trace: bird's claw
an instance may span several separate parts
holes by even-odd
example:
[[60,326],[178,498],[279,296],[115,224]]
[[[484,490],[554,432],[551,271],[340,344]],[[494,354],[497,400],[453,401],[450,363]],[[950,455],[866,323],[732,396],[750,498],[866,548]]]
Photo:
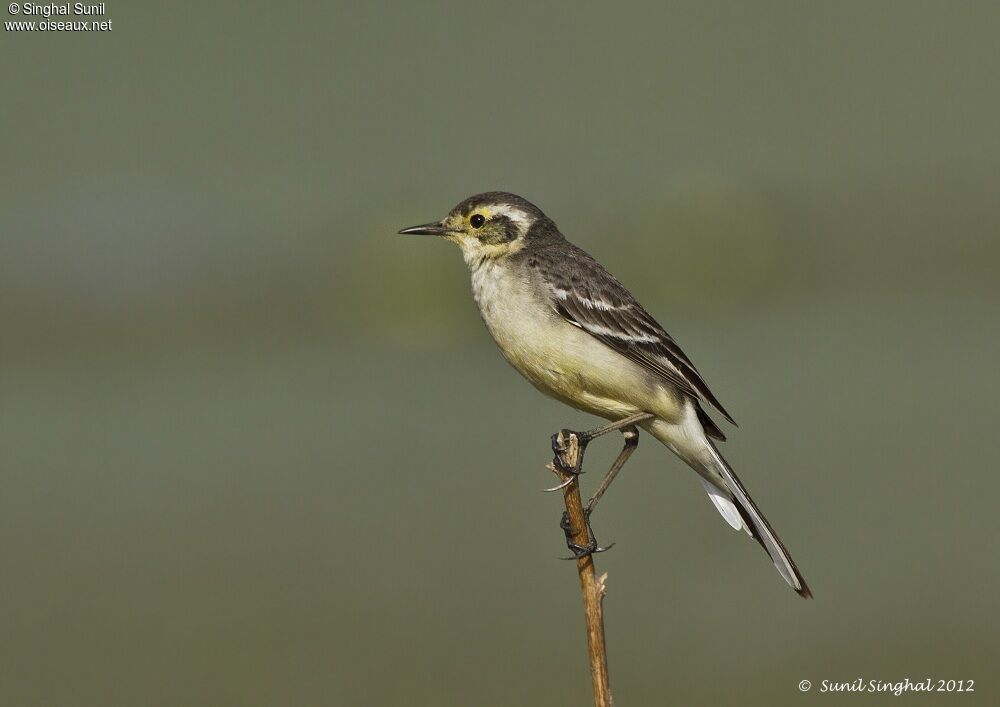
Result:
[[571,434],[578,434],[569,430],[563,430],[551,436],[554,456],[551,468],[554,473],[567,477],[554,487],[543,489],[543,492],[556,492],[564,489],[584,473],[582,469],[582,447],[576,466],[570,466],[564,463],[563,456],[565,449],[561,443],[561,439],[568,439]]
[[541,491],[545,492],[552,492],[559,491],[565,488],[569,485],[576,480],[576,476],[570,476],[559,484],[555,486],[550,488],[546,488]]
[[[554,455],[554,464],[556,470],[575,477],[582,474],[583,455],[589,440],[584,438],[584,434],[565,429],[551,436],[551,445]],[[566,449],[561,442],[562,439],[568,439],[572,435],[577,437],[579,448],[579,455],[576,466],[569,466],[564,463],[562,456]]]
[[575,532],[569,519],[568,513],[564,511],[560,523],[560,527],[564,532],[566,536],[567,546],[574,555],[571,557],[559,558],[565,560],[574,560],[590,556],[594,554],[604,552],[612,548],[615,543],[612,543],[605,547],[601,547],[597,542],[596,537],[590,524],[590,516],[589,512],[585,512],[585,521],[588,539],[587,545],[580,545],[574,541]]
[[567,546],[574,554],[574,556],[558,558],[564,560],[575,560],[593,555],[594,554],[604,552],[614,547],[615,543],[612,543],[605,547],[597,546],[596,542],[594,540],[586,546],[581,546],[574,543],[568,543]]

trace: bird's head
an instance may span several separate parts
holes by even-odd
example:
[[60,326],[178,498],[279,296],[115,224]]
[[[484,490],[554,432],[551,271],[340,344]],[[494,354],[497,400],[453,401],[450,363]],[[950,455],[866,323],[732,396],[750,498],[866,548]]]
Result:
[[467,262],[506,257],[523,249],[530,238],[542,231],[555,231],[555,227],[540,209],[521,197],[505,192],[488,192],[467,198],[453,208],[445,218],[440,221],[403,229],[398,233],[407,234],[441,236],[459,245]]

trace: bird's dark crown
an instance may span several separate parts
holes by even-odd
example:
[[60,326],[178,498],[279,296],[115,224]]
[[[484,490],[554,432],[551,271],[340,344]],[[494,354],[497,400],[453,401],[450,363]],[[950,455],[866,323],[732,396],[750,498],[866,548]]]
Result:
[[536,206],[522,197],[508,192],[498,191],[491,191],[468,197],[453,208],[451,214],[466,216],[479,207],[492,206],[504,204],[515,207],[534,219],[546,217],[544,213]]

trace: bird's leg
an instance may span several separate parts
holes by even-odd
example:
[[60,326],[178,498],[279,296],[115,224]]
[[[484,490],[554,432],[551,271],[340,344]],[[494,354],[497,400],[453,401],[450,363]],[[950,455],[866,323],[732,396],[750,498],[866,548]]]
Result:
[[[583,455],[587,450],[587,445],[596,439],[616,430],[625,429],[631,427],[634,431],[636,422],[643,422],[655,416],[647,412],[640,412],[617,421],[585,432],[575,432],[571,430],[564,430],[552,435],[552,451],[556,453],[556,463],[560,471],[575,477],[583,473]],[[564,451],[560,440],[569,439],[569,435],[575,435],[580,447],[580,454],[576,461],[576,466],[570,467],[563,464],[561,452]],[[556,491],[566,486],[570,482],[568,481],[553,489],[544,489],[548,491]],[[627,456],[620,463],[625,463]],[[635,431],[636,437],[640,434]]]
[[[625,440],[625,445],[601,482],[598,489],[588,503],[584,513],[588,540],[587,545],[580,545],[573,540],[577,532],[572,528],[568,513],[563,514],[560,525],[566,535],[568,548],[572,551],[574,556],[566,559],[576,559],[609,549],[613,544],[606,547],[599,546],[590,523],[590,513],[638,445],[638,430],[634,424],[650,419],[654,415],[647,413],[639,413],[612,423],[580,434],[565,429],[553,436],[552,441],[557,473],[561,471],[565,477],[562,483],[548,491],[560,490],[577,480],[582,471],[583,456],[589,442],[610,432],[621,429]],[[570,435],[576,435],[579,451],[575,464],[571,469],[562,460],[562,454],[565,450],[562,441],[568,439]]]
[[[570,484],[577,477],[583,473],[582,468],[584,454],[590,441],[616,430],[632,427],[637,424],[655,416],[649,413],[637,413],[618,421],[584,432],[576,432],[565,429],[552,436],[552,448],[555,454],[554,462],[558,469],[568,477],[558,485],[543,491],[550,492],[561,490]],[[561,454],[564,450],[561,440],[568,439],[570,435],[575,435],[578,441],[579,453],[575,467],[568,467],[563,463]],[[621,462],[622,466],[629,456],[628,455]],[[601,495],[605,491],[601,490]]]
[[576,433],[582,445],[584,445],[597,438],[606,434],[632,426],[638,423],[643,422],[654,417],[652,413],[638,413],[612,423],[581,433]]
[[597,489],[586,505],[585,510],[588,519],[594,508],[637,447],[639,435],[638,430],[633,424],[621,429],[624,439],[624,446],[605,475]]

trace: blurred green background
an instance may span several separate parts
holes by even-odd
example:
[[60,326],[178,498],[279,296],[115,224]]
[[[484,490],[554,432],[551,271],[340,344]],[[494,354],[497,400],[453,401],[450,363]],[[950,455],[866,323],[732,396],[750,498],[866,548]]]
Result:
[[[597,564],[610,573],[607,617],[613,688],[619,705],[889,704],[890,695],[818,695],[820,680],[976,679],[976,694],[902,699],[927,704],[998,704],[995,674],[1000,646],[996,435],[1000,296],[1000,84],[997,79],[1000,6],[980,3],[470,3],[107,3],[112,33],[11,33],[0,40],[0,705],[584,705],[590,700],[579,589],[557,525],[561,501],[538,490],[550,484],[548,434],[563,426],[586,428],[598,422],[541,397],[502,362],[477,317],[460,254],[445,242],[395,236],[397,228],[438,218],[467,194],[498,188],[526,195],[619,276],[683,345],[739,422],[725,451],[797,559],[817,598],[805,603],[785,586],[756,544],[725,526],[688,470],[647,438],[594,519],[599,539],[619,544]],[[585,490],[617,450],[617,440],[593,447]]]

